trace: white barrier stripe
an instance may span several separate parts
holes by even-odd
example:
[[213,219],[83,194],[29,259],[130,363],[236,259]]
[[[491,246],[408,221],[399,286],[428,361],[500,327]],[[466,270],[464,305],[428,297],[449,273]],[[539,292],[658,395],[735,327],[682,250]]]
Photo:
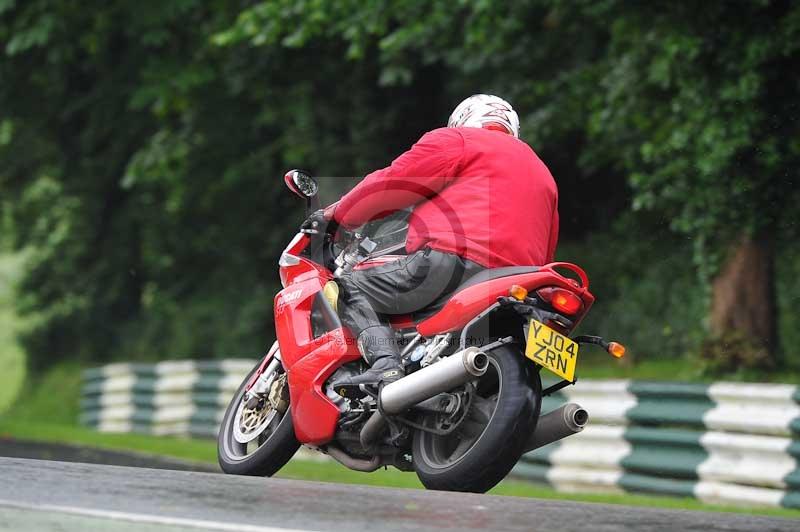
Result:
[[157,408],[188,404],[192,402],[192,394],[189,392],[181,390],[177,390],[175,391],[166,391],[156,394],[152,399],[152,405]]
[[239,387],[246,376],[246,372],[242,374],[230,374],[223,376],[223,378],[218,381],[218,389],[223,390],[231,390],[231,393],[235,392]]
[[746,486],[721,482],[701,481],[694,485],[693,492],[695,497],[705,503],[750,506],[780,506],[781,501],[785,494],[783,490]]
[[566,387],[562,392],[568,402],[575,402],[586,408],[589,413],[589,427],[594,423],[603,424],[624,425],[628,423],[626,412],[637,405],[637,397],[628,391],[630,380],[612,380],[610,381],[581,381],[579,385]]
[[136,409],[132,403],[117,406],[117,405],[106,408],[102,408],[97,411],[97,418],[102,421],[119,420],[131,420]]
[[180,526],[191,528],[211,530],[253,532],[314,532],[308,529],[293,529],[255,525],[227,523],[216,521],[164,516],[152,514],[136,513],[94,509],[80,507],[44,504],[32,504],[0,499],[0,506],[18,509],[38,511],[46,511],[60,513],[141,523],[175,526]]
[[129,363],[115,363],[106,365],[101,368],[101,372],[102,378],[109,378],[119,376],[128,375],[132,375],[133,371],[133,366]]
[[132,405],[134,401],[134,394],[130,391],[121,391],[119,392],[105,393],[97,397],[97,408],[102,409],[106,408]]
[[621,494],[626,493],[619,485],[619,481],[622,476],[622,470],[618,468],[602,469],[587,469],[582,467],[554,466],[547,469],[546,476],[547,482],[559,491],[574,492],[597,492]]
[[[125,406],[132,405],[138,400],[141,404],[153,407],[155,408],[186,404],[192,401],[192,395],[184,392],[169,392],[155,396],[149,396],[143,393],[137,393],[121,392],[98,396],[93,406],[100,407]],[[136,408],[143,408],[141,405]]]
[[795,418],[800,417],[800,405],[794,402],[793,395],[797,388],[796,386],[776,384],[738,384],[721,382],[710,385],[707,394],[717,405],[703,416],[704,424],[707,428],[726,431],[785,436],[790,436],[790,423]]
[[100,420],[97,426],[97,430],[100,432],[116,433],[125,432],[132,432],[133,428],[133,425],[131,421]]
[[613,467],[618,469],[621,460],[631,452],[632,447],[624,438],[625,428],[620,426],[588,425],[582,432],[561,440],[561,444],[546,457],[552,465],[569,465],[573,466],[582,465],[604,469]]
[[224,359],[220,361],[220,366],[222,371],[227,374],[242,375],[242,379],[252,370],[258,361],[255,359]]
[[181,392],[190,391],[200,377],[199,373],[195,372],[193,373],[187,373],[176,375],[163,376],[157,379],[154,384],[154,389],[157,394],[172,392]]
[[132,390],[136,380],[135,375],[124,375],[115,377],[102,381],[100,388],[101,395],[112,393],[117,393],[121,392],[128,393]]
[[157,377],[168,376],[183,373],[193,374],[197,372],[197,365],[195,361],[191,360],[185,360],[183,361],[170,361],[160,362],[154,365],[155,374]]
[[193,416],[197,409],[192,405],[182,405],[184,406],[172,407],[155,410],[150,418],[152,423],[158,423],[175,422],[188,421]]
[[147,419],[152,423],[178,421],[189,421],[198,409],[195,405],[185,403],[174,406],[159,408],[151,410],[140,410],[131,405],[116,406],[100,409],[97,413],[97,418],[100,422],[119,421],[125,421],[132,420],[136,414]]
[[[154,399],[159,406],[152,414],[153,423],[168,421],[178,422],[179,421],[188,422],[196,411],[197,407],[191,397],[194,386],[202,376],[196,371],[176,377],[170,376],[160,376],[156,384]],[[176,398],[178,394],[190,396],[188,400]],[[195,370],[196,366],[193,362],[191,367]]]
[[797,461],[786,452],[793,441],[789,438],[755,435],[747,435],[716,432],[708,432],[701,436],[700,443],[708,453],[708,458],[698,466],[697,471],[700,481],[718,481],[777,488],[787,488],[783,478],[797,468]]
[[793,396],[798,387],[794,385],[784,384],[737,383],[729,382],[718,382],[710,385],[707,393],[713,400],[722,402],[726,401],[739,402],[743,402],[758,401],[759,403],[774,402],[782,404],[790,404],[794,403]]

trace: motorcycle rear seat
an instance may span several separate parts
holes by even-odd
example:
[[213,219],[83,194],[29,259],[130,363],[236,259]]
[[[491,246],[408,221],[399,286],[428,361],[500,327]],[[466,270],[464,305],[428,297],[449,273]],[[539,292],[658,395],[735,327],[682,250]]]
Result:
[[474,275],[457,287],[453,294],[449,295],[448,299],[453,295],[464,289],[477,284],[499,278],[523,274],[539,272],[539,267],[535,266],[514,266],[512,267],[506,267],[486,269]]
[[412,314],[412,318],[414,322],[418,323],[432,316],[442,309],[449,299],[459,292],[465,289],[490,280],[517,275],[539,272],[539,267],[535,266],[513,266],[509,267],[493,268],[484,270],[474,275],[460,285],[451,293],[439,299],[427,307]]

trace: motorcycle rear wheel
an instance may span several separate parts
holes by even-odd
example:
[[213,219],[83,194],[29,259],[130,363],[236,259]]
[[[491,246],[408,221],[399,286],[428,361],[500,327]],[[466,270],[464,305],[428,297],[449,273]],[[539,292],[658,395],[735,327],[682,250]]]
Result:
[[[261,417],[251,414],[252,421],[243,417],[245,388],[251,377],[258,370],[259,362],[244,380],[229,404],[220,427],[218,435],[218,462],[224,472],[230,474],[258,476],[272,476],[290,460],[300,446],[295,436],[290,410],[288,404],[283,413],[273,409]],[[285,370],[279,363],[276,372],[276,378],[285,375]],[[237,440],[237,435],[240,440],[253,439],[244,444]],[[239,424],[238,436],[235,427]]]
[[502,346],[488,352],[490,368],[479,381],[469,411],[464,420],[454,432],[446,435],[438,435],[418,429],[414,435],[412,449],[414,467],[420,480],[427,489],[483,493],[492,488],[507,475],[522,455],[526,441],[535,428],[541,408],[541,381],[539,375],[526,360],[517,346]]

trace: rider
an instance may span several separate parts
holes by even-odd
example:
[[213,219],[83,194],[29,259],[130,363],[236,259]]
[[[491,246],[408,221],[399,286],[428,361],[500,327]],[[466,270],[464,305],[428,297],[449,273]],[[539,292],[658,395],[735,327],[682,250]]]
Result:
[[309,221],[334,221],[346,228],[355,228],[369,221],[411,206],[405,257],[379,266],[350,272],[337,279],[341,288],[340,313],[343,320],[357,338],[361,354],[372,367],[365,373],[334,382],[335,390],[365,384],[389,383],[405,375],[394,333],[380,316],[410,313],[442,302],[466,279],[485,268],[512,266],[541,265],[552,261],[558,238],[557,187],[548,169],[529,146],[519,139],[519,118],[509,103],[497,96],[478,94],[466,99],[455,108],[446,127],[430,131],[388,167],[369,174],[336,204],[314,214]]

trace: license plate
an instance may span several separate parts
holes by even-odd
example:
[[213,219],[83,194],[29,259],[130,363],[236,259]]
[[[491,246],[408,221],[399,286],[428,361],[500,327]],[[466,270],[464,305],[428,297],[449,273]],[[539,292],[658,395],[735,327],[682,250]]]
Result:
[[573,382],[575,373],[579,345],[565,336],[537,321],[532,319],[530,324],[525,354],[528,358],[548,369],[557,375],[568,381]]

